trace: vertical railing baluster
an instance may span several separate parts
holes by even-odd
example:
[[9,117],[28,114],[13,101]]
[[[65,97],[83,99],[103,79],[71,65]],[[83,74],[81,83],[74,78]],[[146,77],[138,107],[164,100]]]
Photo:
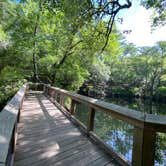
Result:
[[156,135],[155,131],[144,126],[143,128],[135,127],[134,130],[133,147],[132,162],[132,166],[152,166],[154,165],[155,147],[155,141]]
[[46,85],[46,92],[45,92],[47,96],[48,94],[48,87]]
[[43,92],[45,95],[46,88],[44,84],[43,87]]
[[11,153],[13,154],[15,151],[16,146],[17,134],[17,121],[16,124],[14,126],[11,140]]
[[61,107],[64,107],[64,95],[62,94],[60,94],[60,103]]
[[21,108],[19,108],[17,119],[17,123],[21,122],[20,121]]
[[72,99],[71,104],[70,111],[71,115],[73,115],[75,111],[75,107],[76,103],[72,98],[71,101]]
[[58,94],[56,90],[55,93],[54,99],[57,103],[57,100]]
[[95,109],[94,108],[90,108],[89,115],[88,123],[87,126],[87,130],[88,132],[93,131],[94,127],[94,123],[95,113]]
[[51,94],[51,90],[49,86],[48,91],[48,95],[50,98]]

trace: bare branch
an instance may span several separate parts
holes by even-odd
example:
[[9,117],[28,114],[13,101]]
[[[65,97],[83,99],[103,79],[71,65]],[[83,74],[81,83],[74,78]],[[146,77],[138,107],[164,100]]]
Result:
[[98,4],[97,8],[96,5],[93,9],[92,15],[97,17],[96,18],[98,19],[98,24],[101,21],[103,21],[103,17],[105,16],[109,18],[106,19],[108,19],[106,32],[105,34],[106,40],[103,47],[102,46],[101,53],[102,53],[105,49],[108,43],[110,35],[112,31],[114,22],[115,22],[115,18],[118,12],[123,9],[130,8],[132,4],[130,0],[126,0],[126,3],[122,5],[119,2],[119,0],[114,0],[110,1],[100,0],[99,2],[98,0]]

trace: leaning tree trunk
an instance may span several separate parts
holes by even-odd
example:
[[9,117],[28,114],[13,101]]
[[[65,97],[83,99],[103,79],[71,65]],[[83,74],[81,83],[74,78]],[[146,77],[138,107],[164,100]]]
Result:
[[41,82],[40,81],[38,73],[37,57],[37,43],[36,38],[38,34],[39,25],[40,17],[40,13],[42,10],[42,0],[39,2],[39,10],[40,8],[39,13],[37,16],[36,23],[34,29],[33,40],[34,38],[33,51],[33,69],[34,67],[33,76],[33,81],[37,82]]
[[37,52],[36,51],[37,47],[37,43],[35,37],[36,39],[38,29],[38,25],[36,23],[34,33],[34,42],[33,57],[33,62],[34,72],[33,79],[35,82],[39,81],[38,71],[37,60]]

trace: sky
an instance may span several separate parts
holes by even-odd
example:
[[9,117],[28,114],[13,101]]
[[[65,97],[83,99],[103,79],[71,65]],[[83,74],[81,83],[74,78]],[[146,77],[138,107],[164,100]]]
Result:
[[166,26],[159,28],[152,32],[151,29],[151,19],[150,19],[152,12],[152,10],[148,10],[143,7],[139,5],[139,1],[135,0],[137,1],[134,1],[132,6],[130,9],[126,9],[122,11],[118,16],[123,18],[123,22],[122,24],[118,23],[117,24],[118,29],[121,31],[127,30],[131,30],[133,31],[129,34],[127,34],[125,35],[128,42],[133,43],[137,46],[153,46],[157,41],[161,41],[166,40]]

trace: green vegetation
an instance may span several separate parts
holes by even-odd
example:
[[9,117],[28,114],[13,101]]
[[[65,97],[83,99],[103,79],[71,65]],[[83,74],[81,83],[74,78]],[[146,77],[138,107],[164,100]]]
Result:
[[104,63],[104,71],[102,65],[98,66],[96,70],[91,73],[88,80],[84,86],[87,86],[87,88],[84,87],[84,91],[88,89],[90,91],[85,94],[92,94],[91,91],[101,91],[105,90],[106,92],[112,95],[117,95],[123,97],[133,97],[135,96],[143,98],[147,98],[151,99],[155,98],[159,99],[162,95],[163,98],[166,94],[164,90],[166,86],[165,76],[166,72],[166,44],[165,40],[160,42],[156,43],[156,45],[152,47],[137,48],[131,44],[124,44],[120,46],[124,49],[119,54],[115,53],[116,57],[111,55],[108,60],[106,56],[100,60],[103,65]]
[[161,26],[166,25],[166,1],[164,0],[142,0],[142,4],[148,9],[151,8],[153,9],[153,13],[152,22],[153,27]]
[[[66,0],[54,2],[55,1],[37,0],[34,1],[30,0],[22,0],[19,2],[8,0],[4,2],[0,1],[0,54],[1,61],[0,66],[0,86],[5,88],[8,84],[22,80],[33,81],[37,82],[41,81],[67,89],[72,90],[78,90],[85,80],[87,80],[91,69],[91,71],[96,70],[96,65],[100,66],[100,63],[105,68],[104,63],[101,62],[100,57],[105,55],[111,58],[111,55],[106,55],[106,51],[111,53],[113,57],[116,54],[119,46],[119,40],[118,42],[119,35],[116,29],[115,25],[113,25],[115,15],[117,14],[119,10],[131,7],[130,3],[114,5],[114,2],[108,2],[107,5],[98,1],[95,3],[92,1],[73,1],[70,3]],[[104,5],[108,6],[103,11],[102,8]],[[110,38],[109,38],[111,31],[114,31]],[[108,14],[108,10],[112,10],[112,12]],[[1,103],[4,99],[0,98]]]
[[[90,96],[99,97],[109,95],[127,97],[138,97],[152,100],[157,99],[166,98],[166,41],[159,41],[155,46],[138,48],[132,44],[126,42],[122,34],[117,30],[115,22],[116,17],[119,11],[125,9],[130,8],[132,4],[130,0],[125,0],[120,3],[119,0],[74,0],[69,2],[69,0],[20,0],[20,2],[13,0],[0,1],[0,108],[2,108],[5,104],[15,93],[21,85],[28,81],[49,83],[49,84],[72,91],[78,91],[83,94]],[[116,135],[115,141],[119,142],[117,151],[121,150],[123,155],[127,154],[127,149],[132,145],[131,138],[132,138],[130,125],[119,122],[104,115],[97,114],[96,123],[96,132],[109,144],[110,137],[114,134]],[[153,19],[152,17],[153,27],[165,25],[166,17],[165,0],[142,0],[142,4],[147,8],[151,8],[155,9]],[[165,145],[165,134],[159,134],[157,138],[161,143],[155,147],[162,149]],[[123,135],[122,130],[125,131],[126,149],[121,145],[124,140],[120,140],[119,136]],[[88,112],[77,112],[77,116],[81,119],[84,119]],[[158,163],[163,163],[161,153],[156,155]],[[71,101],[66,99],[66,108]],[[81,110],[81,106],[78,106],[77,110]],[[163,110],[161,115],[165,114]]]
[[[0,8],[2,12],[0,14],[1,19],[0,24],[0,56],[1,60],[0,67],[0,81],[1,91],[0,103],[11,96],[6,93],[4,89],[7,85],[13,84],[17,85],[18,80],[22,82],[28,81],[45,82],[63,88],[76,91],[81,87],[81,91],[87,95],[105,95],[105,93],[117,94],[124,96],[139,96],[144,97],[165,96],[166,76],[166,41],[156,42],[156,46],[147,48],[137,48],[131,44],[127,44],[121,33],[117,31],[116,25],[114,24],[117,13],[121,10],[131,7],[131,2],[127,0],[121,4],[117,1],[81,1],[76,0],[69,4],[67,0],[59,1],[33,0],[22,0],[18,2],[8,0],[4,2],[0,2]],[[151,7],[159,9],[163,6],[156,5],[160,2],[156,0],[154,4],[149,1],[142,1],[143,5],[149,8]],[[158,14],[163,14],[157,10]]]

